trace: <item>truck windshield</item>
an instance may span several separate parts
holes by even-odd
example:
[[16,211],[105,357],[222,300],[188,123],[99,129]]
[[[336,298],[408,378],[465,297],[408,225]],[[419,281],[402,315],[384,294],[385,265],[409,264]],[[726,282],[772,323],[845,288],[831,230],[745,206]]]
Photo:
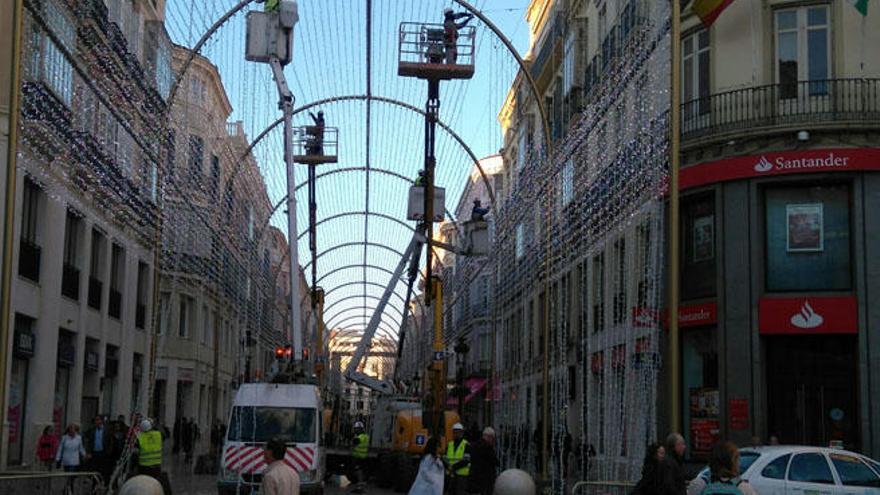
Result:
[[244,442],[266,442],[271,439],[277,437],[287,442],[300,443],[315,443],[315,426],[316,416],[315,409],[307,408],[285,408],[269,407],[237,406],[233,408],[228,434],[228,440]]

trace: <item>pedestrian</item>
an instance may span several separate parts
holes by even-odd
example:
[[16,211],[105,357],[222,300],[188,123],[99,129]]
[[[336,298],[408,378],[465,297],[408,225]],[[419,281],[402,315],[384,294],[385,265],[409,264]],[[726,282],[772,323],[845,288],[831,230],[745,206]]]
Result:
[[426,442],[419,465],[419,469],[415,480],[407,495],[443,495],[444,487],[444,474],[445,468],[441,455],[441,446],[435,437],[430,437]]
[[52,425],[48,425],[43,430],[43,434],[38,438],[36,455],[40,466],[43,470],[51,471],[53,467],[54,461],[59,445],[59,439]]
[[67,433],[61,438],[59,447],[55,456],[56,467],[63,467],[65,472],[69,472],[78,471],[81,463],[87,457],[87,453],[84,447],[82,438],[79,432],[79,427],[74,423],[70,423],[67,428]]
[[452,8],[448,8],[444,10],[444,20],[443,24],[444,30],[444,38],[445,60],[446,64],[455,64],[457,61],[459,30],[467,25],[470,20],[474,17],[472,13],[454,13]]
[[472,446],[470,482],[470,493],[474,493],[482,495],[491,495],[497,475],[497,469],[501,466],[495,449],[496,435],[494,429],[490,427],[486,427],[483,431],[480,440]]
[[700,491],[701,495],[756,495],[755,491],[748,482],[740,478],[740,456],[737,446],[731,442],[718,443],[713,447],[709,463],[710,471],[710,482]]
[[641,477],[631,495],[666,495],[666,478],[663,464],[666,456],[666,452],[664,446],[658,443],[653,443],[647,447],[645,456],[641,472]]
[[112,471],[112,454],[114,438],[109,429],[105,427],[102,415],[96,415],[93,420],[93,428],[87,431],[83,440],[86,450],[90,458],[89,463],[90,469],[99,473],[103,478],[105,483],[109,482]]
[[192,460],[192,453],[194,445],[195,434],[194,429],[194,425],[190,419],[184,418],[181,428],[182,446],[185,456],[184,460],[185,464],[190,464]]
[[138,460],[138,468],[139,474],[144,474],[155,478],[161,481],[162,448],[162,435],[158,430],[153,428],[152,422],[148,419],[142,419],[140,426],[140,432],[137,438]]
[[427,185],[427,181],[426,174],[424,170],[419,170],[416,178],[412,184],[416,187],[424,187]]
[[354,437],[352,443],[353,479],[355,482],[355,487],[352,493],[363,493],[365,488],[365,481],[364,477],[366,461],[369,455],[369,443],[370,439],[369,435],[365,433],[364,424],[360,421],[354,422]]
[[466,491],[470,471],[471,457],[472,453],[468,442],[464,437],[464,426],[460,423],[455,423],[452,428],[453,436],[453,440],[447,443],[446,463],[448,467],[450,480],[449,485],[449,492],[453,495],[464,495]]
[[287,448],[285,443],[281,438],[275,437],[267,441],[264,451],[264,457],[267,467],[263,473],[260,491],[261,495],[298,495],[300,492],[300,480],[298,474],[284,460]]
[[678,433],[672,433],[666,437],[665,447],[666,455],[663,465],[665,480],[668,495],[686,495],[688,486],[687,475],[684,466],[684,455],[686,448],[686,444],[682,435]]

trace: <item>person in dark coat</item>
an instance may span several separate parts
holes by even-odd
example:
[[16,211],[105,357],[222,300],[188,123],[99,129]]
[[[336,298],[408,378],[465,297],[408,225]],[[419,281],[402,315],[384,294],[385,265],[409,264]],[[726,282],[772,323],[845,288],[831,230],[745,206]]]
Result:
[[687,491],[688,477],[684,465],[684,455],[686,448],[686,444],[684,439],[680,433],[672,433],[667,438],[665,444],[666,457],[663,462],[665,491],[665,495],[686,495]]
[[104,418],[100,415],[96,415],[94,419],[94,426],[86,432],[83,438],[84,445],[89,457],[88,468],[100,473],[106,483],[112,473],[113,467],[114,438],[110,428],[105,425]]
[[182,443],[181,439],[182,429],[182,418],[179,417],[175,419],[172,430],[173,444],[172,451],[175,455],[180,452],[181,445]]
[[641,477],[631,495],[665,495],[666,491],[665,482],[665,473],[663,468],[663,464],[666,456],[665,447],[657,442],[648,446],[645,457],[641,473]]
[[491,495],[497,475],[497,470],[500,465],[495,448],[495,432],[491,427],[487,427],[483,430],[481,439],[472,445],[470,479],[470,485],[469,489],[470,493],[474,493],[482,495]]

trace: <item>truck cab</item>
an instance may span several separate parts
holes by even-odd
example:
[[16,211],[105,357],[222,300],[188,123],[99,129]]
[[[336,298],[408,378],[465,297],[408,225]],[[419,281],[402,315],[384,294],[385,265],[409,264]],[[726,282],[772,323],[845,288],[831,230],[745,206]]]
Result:
[[324,449],[321,442],[321,401],[319,388],[315,385],[301,384],[248,383],[241,386],[237,392],[230,414],[220,461],[220,470],[217,484],[219,495],[259,493],[263,473],[267,467],[263,453],[264,447],[269,440],[276,437],[283,439],[287,445],[284,462],[299,474],[301,493],[323,493],[323,483]]

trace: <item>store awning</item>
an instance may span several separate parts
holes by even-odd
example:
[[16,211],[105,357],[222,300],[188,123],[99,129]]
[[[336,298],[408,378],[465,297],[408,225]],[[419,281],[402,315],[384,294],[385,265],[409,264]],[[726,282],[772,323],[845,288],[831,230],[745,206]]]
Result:
[[[486,385],[488,381],[486,378],[470,378],[465,380],[464,384],[469,391],[464,400],[465,404],[474,398]],[[450,396],[447,401],[447,405],[458,406],[458,397]]]

